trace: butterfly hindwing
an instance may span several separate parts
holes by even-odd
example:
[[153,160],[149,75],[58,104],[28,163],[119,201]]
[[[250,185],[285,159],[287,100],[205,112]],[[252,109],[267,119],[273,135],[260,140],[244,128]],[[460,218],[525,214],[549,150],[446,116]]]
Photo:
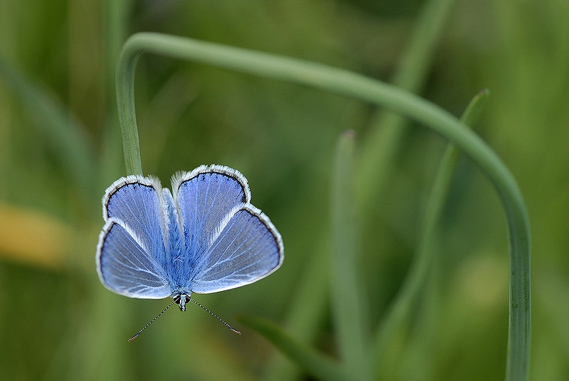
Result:
[[98,253],[98,270],[101,280],[106,287],[119,294],[136,298],[163,298],[169,296],[171,292],[170,287],[165,275],[154,258],[143,247],[137,234],[133,232],[120,221],[111,219],[105,226],[101,234]]
[[247,285],[267,276],[279,268],[283,259],[283,248],[280,235],[266,216],[253,206],[247,205],[232,215],[216,239],[204,255],[203,260],[193,279],[191,287],[192,291],[198,293],[212,293]]

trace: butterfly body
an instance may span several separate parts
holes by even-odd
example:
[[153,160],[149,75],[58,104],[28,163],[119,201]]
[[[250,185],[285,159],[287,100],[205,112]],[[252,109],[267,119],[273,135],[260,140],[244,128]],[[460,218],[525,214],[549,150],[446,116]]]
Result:
[[160,182],[153,177],[129,176],[119,179],[108,188],[103,199],[103,216],[105,223],[100,235],[97,250],[97,269],[101,282],[113,292],[130,297],[156,299],[172,296],[183,312],[191,293],[211,293],[231,289],[252,283],[270,274],[280,267],[284,258],[282,240],[279,233],[267,217],[250,203],[250,193],[246,179],[238,172],[228,167],[214,165],[197,167],[194,171],[177,173],[172,180],[172,191],[161,187]]

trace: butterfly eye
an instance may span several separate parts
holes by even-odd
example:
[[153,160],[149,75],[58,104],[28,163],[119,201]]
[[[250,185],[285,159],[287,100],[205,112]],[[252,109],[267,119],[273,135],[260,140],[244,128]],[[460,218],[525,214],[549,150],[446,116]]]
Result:
[[184,304],[189,302],[190,301],[190,297],[187,295],[175,295],[173,299],[176,304],[180,304],[182,296],[183,297],[185,298],[185,302]]

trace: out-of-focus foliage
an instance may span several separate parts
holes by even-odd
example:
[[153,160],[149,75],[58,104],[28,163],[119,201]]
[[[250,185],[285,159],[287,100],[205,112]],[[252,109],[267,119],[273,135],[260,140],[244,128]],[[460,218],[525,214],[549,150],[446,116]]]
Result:
[[[93,258],[101,224],[100,199],[108,185],[124,173],[114,94],[114,67],[121,43],[135,31],[157,31],[313,60],[389,81],[398,67],[424,3],[416,0],[379,2],[356,0],[310,0],[82,1],[1,0],[0,11],[0,359],[2,379],[191,379],[208,380],[305,379],[264,340],[245,327],[241,336],[233,335],[203,311],[191,308],[185,313],[170,311],[132,344],[126,340],[164,307],[167,301],[133,300],[109,293],[98,281]],[[369,135],[376,110],[365,104],[310,89],[144,54],[137,68],[136,94],[143,169],[166,182],[173,173],[213,162],[237,168],[249,179],[253,203],[268,214],[283,236],[286,254],[284,267],[267,279],[246,288],[195,298],[231,323],[237,313],[261,316],[283,325],[306,318],[302,311],[291,311],[301,285],[331,273],[329,262],[312,263],[330,226],[330,198],[335,142],[345,128],[358,131],[356,154]],[[569,275],[567,221],[569,217],[569,107],[569,5],[563,1],[457,1],[420,94],[459,116],[480,88],[490,88],[491,94],[476,130],[504,160],[517,179],[527,202],[533,233],[533,329],[531,377],[536,380],[566,380],[569,376]],[[395,339],[385,361],[384,379],[422,379],[501,380],[505,372],[508,286],[507,241],[503,211],[491,186],[464,157],[459,164],[437,235],[437,257],[423,301],[414,309],[412,324]],[[416,252],[424,207],[446,142],[413,124],[405,133],[384,185],[369,206],[371,216],[359,230],[362,257],[359,272],[370,325],[377,326],[400,287]],[[309,336],[296,338],[334,357],[337,353],[328,292],[303,293],[307,306],[318,305],[316,324]]]

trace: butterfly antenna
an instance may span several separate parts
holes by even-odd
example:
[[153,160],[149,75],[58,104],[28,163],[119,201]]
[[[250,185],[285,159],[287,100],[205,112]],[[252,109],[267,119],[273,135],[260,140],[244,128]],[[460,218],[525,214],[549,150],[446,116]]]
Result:
[[235,333],[241,335],[241,332],[237,330],[231,326],[214,313],[196,301],[194,299],[190,298],[191,301],[200,307],[218,320],[222,323],[228,328]]
[[164,313],[175,303],[174,301],[171,303],[161,312],[149,322],[138,332],[128,340],[130,342],[137,338],[142,332]]

